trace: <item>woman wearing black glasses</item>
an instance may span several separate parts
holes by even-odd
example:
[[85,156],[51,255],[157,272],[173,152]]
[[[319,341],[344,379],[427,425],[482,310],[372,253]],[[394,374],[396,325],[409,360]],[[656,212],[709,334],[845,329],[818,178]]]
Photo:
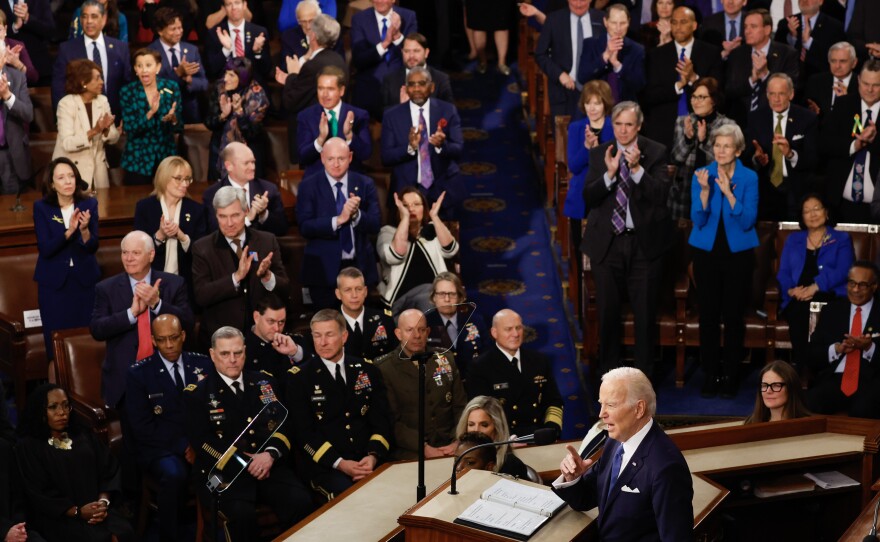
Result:
[[745,424],[792,419],[812,416],[806,406],[804,395],[800,380],[796,370],[787,362],[780,360],[776,360],[765,366],[760,373],[760,385],[753,413],[745,420]]
[[110,541],[112,535],[120,542],[134,541],[134,532],[130,524],[116,510],[113,504],[121,494],[118,462],[108,448],[100,442],[92,431],[77,426],[71,419],[71,406],[69,397],[64,389],[52,383],[39,386],[30,396],[18,428],[19,439],[16,448],[16,456],[23,478],[28,510],[28,527],[32,527],[47,540],[60,540],[80,542]]
[[154,190],[151,195],[137,202],[134,219],[134,229],[144,231],[153,237],[156,252],[152,264],[152,268],[181,276],[187,282],[191,300],[192,294],[191,269],[192,265],[191,247],[194,242],[207,233],[207,221],[203,206],[187,196],[188,187],[193,181],[191,166],[186,160],[178,156],[170,156],[162,160],[157,169],[154,178]]

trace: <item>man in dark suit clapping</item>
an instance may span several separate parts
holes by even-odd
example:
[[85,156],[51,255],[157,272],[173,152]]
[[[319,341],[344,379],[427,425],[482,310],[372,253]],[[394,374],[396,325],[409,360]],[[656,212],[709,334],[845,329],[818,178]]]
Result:
[[628,291],[635,319],[635,364],[647,374],[652,372],[655,340],[655,320],[658,290],[662,269],[662,256],[674,241],[672,223],[666,204],[670,184],[667,175],[666,148],[659,143],[638,135],[643,121],[642,109],[634,102],[621,102],[614,107],[611,116],[616,139],[592,149],[583,193],[588,216],[581,249],[590,259],[595,278],[599,316],[600,352],[600,370],[604,372],[619,365],[621,336],[621,297],[624,290]]
[[850,89],[854,89],[853,72],[858,60],[855,48],[848,42],[842,41],[832,45],[827,54],[830,71],[812,75],[807,82],[804,92],[804,98],[810,110],[822,118],[831,111],[838,98],[847,95]]
[[402,49],[403,67],[385,76],[382,83],[382,102],[383,110],[409,100],[405,85],[406,76],[413,67],[420,66],[428,69],[431,73],[435,88],[434,97],[453,104],[454,99],[450,82],[448,75],[440,70],[428,65],[427,61],[430,51],[427,39],[421,33],[413,33],[405,37]]

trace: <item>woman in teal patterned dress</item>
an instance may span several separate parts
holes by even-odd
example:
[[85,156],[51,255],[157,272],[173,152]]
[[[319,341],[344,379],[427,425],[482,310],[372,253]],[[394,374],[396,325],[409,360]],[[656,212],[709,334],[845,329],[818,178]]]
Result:
[[126,173],[124,181],[126,185],[151,184],[156,168],[161,161],[168,156],[177,154],[175,134],[183,131],[183,121],[176,115],[177,107],[182,104],[180,91],[176,82],[157,77],[161,64],[160,53],[151,49],[143,48],[134,53],[134,69],[137,79],[123,87],[120,97],[124,130],[126,134],[126,142],[121,164]]

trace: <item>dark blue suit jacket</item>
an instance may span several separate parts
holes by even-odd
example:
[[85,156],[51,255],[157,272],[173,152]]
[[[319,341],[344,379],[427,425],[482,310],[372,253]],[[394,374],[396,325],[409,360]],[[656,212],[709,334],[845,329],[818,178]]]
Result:
[[[122,397],[125,389],[125,381],[128,368],[135,363],[138,346],[138,335],[137,324],[130,324],[127,313],[132,304],[133,294],[128,275],[124,272],[97,283],[95,303],[90,328],[92,336],[99,341],[106,341],[106,355],[102,370],[102,395],[108,406],[115,407]],[[159,314],[173,314],[179,318],[185,330],[193,329],[194,318],[184,281],[181,277],[160,271],[151,270],[151,285],[161,278]],[[157,315],[151,312],[151,320]]]
[[185,57],[188,62],[197,62],[200,70],[192,78],[192,82],[188,84],[173,70],[164,47],[158,39],[148,45],[148,48],[158,51],[161,56],[161,67],[158,77],[173,80],[178,84],[183,99],[182,110],[185,123],[198,123],[203,121],[199,108],[198,99],[199,93],[205,93],[208,89],[208,81],[203,63],[197,47],[190,43],[182,41],[178,44],[181,51],[179,60]]
[[[646,86],[645,64],[645,51],[643,46],[625,36],[623,47],[618,54],[618,58],[622,64],[622,69],[618,74],[620,81],[620,101],[631,100],[637,100],[637,95]],[[607,76],[612,72],[612,65],[603,60],[602,55],[607,46],[607,36],[603,35],[584,40],[581,61],[578,71],[578,82],[583,83],[596,79],[602,79],[607,80]]]
[[[385,76],[403,67],[401,47],[391,44],[387,61],[376,51],[376,45],[381,42],[379,28],[376,20],[375,9],[371,7],[354,15],[351,21],[351,37],[352,65],[358,70],[355,79],[357,91],[353,97],[355,105],[370,112],[373,118],[381,118],[381,85]],[[415,12],[394,5],[393,11],[401,17],[400,33],[404,36],[419,31]]]
[[[785,136],[788,140],[792,150],[798,153],[797,166],[793,167],[790,161],[784,159],[787,172],[786,180],[789,186],[805,183],[817,165],[819,154],[819,124],[817,116],[807,108],[791,104],[785,129]],[[747,144],[743,156],[743,162],[749,167],[757,171],[760,183],[769,183],[773,167],[772,143],[776,121],[776,114],[767,106],[762,106],[749,114],[745,133]],[[753,160],[755,149],[751,141],[757,141],[770,158],[765,167],[759,167]]]
[[[303,260],[301,280],[304,285],[334,286],[339,272],[342,251],[339,232],[347,229],[332,230],[331,219],[337,215],[334,190],[323,169],[303,179],[299,187],[296,210],[301,235],[307,239]],[[356,266],[364,273],[366,285],[372,286],[378,283],[378,274],[376,268],[376,258],[370,236],[378,233],[381,223],[378,199],[374,183],[368,176],[348,171],[348,192],[361,197],[359,222],[354,228],[354,243]]]
[[[551,109],[554,115],[568,114],[575,115],[574,107],[581,92],[567,89],[559,83],[559,76],[564,72],[570,74],[573,68],[574,59],[572,55],[572,42],[574,38],[571,34],[570,12],[567,8],[548,13],[535,50],[535,59],[541,69],[548,76],[548,90]],[[603,24],[604,15],[602,11],[590,9],[589,13],[593,37],[605,36],[606,30]],[[571,106],[572,110],[567,110],[566,105]]]
[[[191,238],[189,251],[184,251],[181,244],[177,242],[178,266],[180,276],[184,278],[192,291],[191,267],[192,263],[192,245],[207,233],[207,223],[204,206],[188,197],[181,200],[181,207],[179,228]],[[134,229],[144,231],[153,237],[159,228],[162,211],[159,199],[155,196],[149,196],[137,202],[134,217]],[[155,270],[164,271],[167,243],[155,245],[155,256],[151,266]]]
[[[151,461],[167,456],[176,456],[182,458],[189,443],[186,434],[186,418],[182,395],[175,387],[171,376],[166,369],[157,352],[129,368],[126,381],[126,394],[125,409],[131,428],[131,436],[134,441],[133,449],[140,465],[148,465]],[[183,352],[178,361],[183,363],[184,386],[196,383],[215,369],[209,357],[200,354]]]
[[[89,224],[90,240],[84,244],[78,228],[68,240],[63,236],[66,231],[60,209],[41,199],[34,202],[33,210],[35,231],[39,253],[34,273],[33,279],[41,285],[57,289],[64,285],[70,277],[84,287],[92,287],[100,278],[100,271],[95,254],[98,248],[98,203],[94,198],[88,198],[75,204],[77,209],[90,211],[91,217]],[[72,259],[73,266],[69,265]]]
[[[318,136],[320,119],[324,108],[319,104],[315,104],[299,112],[297,116],[297,130],[296,134],[299,153],[299,166],[305,170],[305,177],[324,169],[320,155],[316,149],[314,143]],[[350,110],[354,112],[353,138],[349,148],[353,153],[353,158],[350,168],[357,172],[362,170],[362,163],[371,157],[372,150],[372,143],[369,130],[369,115],[367,111],[342,102],[338,122],[339,137],[343,137],[343,123]]]
[[[599,539],[606,542],[664,540],[684,541],[693,539],[693,491],[691,474],[682,454],[671,440],[655,422],[652,426],[617,480],[609,496],[610,471],[613,457],[622,444],[609,438],[606,442],[601,458],[577,483],[570,487],[553,490],[575,510],[587,510],[598,506]],[[623,491],[624,485],[633,492]]]
[[[275,184],[268,181],[255,178],[249,182],[248,187],[251,200],[258,194],[268,193],[269,202],[268,207],[269,215],[265,222],[260,223],[257,219],[250,227],[263,231],[270,232],[277,236],[282,236],[287,233],[288,225],[279,189]],[[208,233],[218,230],[218,224],[212,202],[215,194],[222,187],[231,185],[228,176],[207,188],[203,194],[203,202],[208,225]]]
[[[105,83],[105,93],[113,113],[117,120],[121,118],[120,93],[123,86],[133,79],[128,43],[104,35],[105,46],[107,53],[107,73],[103,74]],[[57,104],[65,94],[66,65],[72,60],[89,58],[86,50],[85,37],[81,36],[61,43],[52,72],[52,97],[53,109],[57,109]]]
[[[824,240],[818,254],[817,261],[819,272],[814,281],[822,292],[831,292],[840,297],[846,297],[848,271],[854,260],[854,253],[852,241],[848,233],[827,228],[828,239]],[[785,308],[791,299],[788,293],[789,289],[797,286],[805,264],[807,237],[807,230],[793,232],[787,239],[781,254],[777,276],[781,298],[781,307]]]
[[[447,124],[443,130],[447,138],[438,154],[430,144],[429,154],[435,181],[428,193],[428,199],[432,202],[436,200],[442,191],[447,191],[443,207],[455,208],[463,199],[464,195],[457,179],[459,173],[458,158],[462,155],[463,137],[459,116],[454,105],[432,98],[428,102],[430,126],[427,127],[429,136],[436,131],[440,118],[446,118]],[[381,155],[383,166],[392,167],[392,191],[397,192],[407,186],[416,186],[418,182],[418,153],[411,155],[407,152],[409,144],[409,133],[413,125],[409,101],[386,110],[382,120],[381,143]]]

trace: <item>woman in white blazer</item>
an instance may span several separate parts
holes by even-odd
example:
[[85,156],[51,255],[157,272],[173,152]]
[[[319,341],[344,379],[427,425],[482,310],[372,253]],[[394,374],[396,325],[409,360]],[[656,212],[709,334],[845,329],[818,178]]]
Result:
[[66,157],[74,162],[84,181],[89,184],[89,190],[109,187],[109,172],[104,147],[105,143],[114,144],[119,138],[119,132],[116,128],[107,98],[102,93],[104,83],[100,66],[86,58],[69,62],[66,71],[66,95],[59,101],[56,112],[58,132],[53,158]]

